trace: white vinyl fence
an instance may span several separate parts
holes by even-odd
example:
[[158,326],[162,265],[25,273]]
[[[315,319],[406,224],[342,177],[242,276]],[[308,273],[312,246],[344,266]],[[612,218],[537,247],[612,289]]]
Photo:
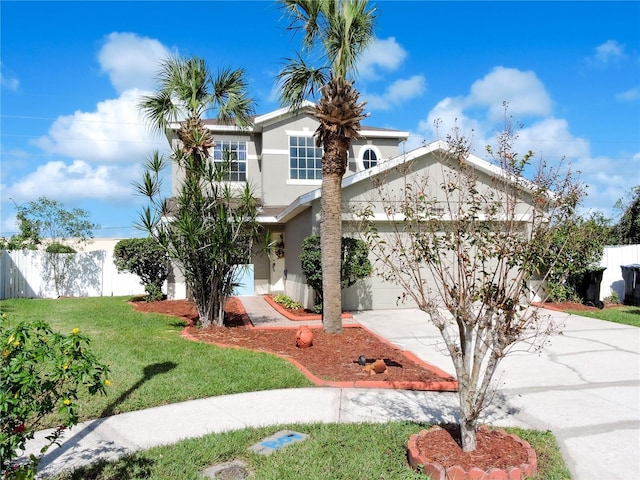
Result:
[[[0,299],[17,298],[55,298],[59,296],[80,297],[137,295],[146,293],[137,275],[119,273],[114,265],[112,251],[101,250],[71,254],[49,254],[44,252],[24,250],[25,251],[0,251]],[[71,261],[67,262],[58,261],[58,278],[63,277],[57,292],[55,287],[53,262],[56,255],[72,256]]]
[[599,266],[606,268],[603,274],[600,290],[600,299],[602,300],[606,297],[611,296],[613,292],[616,292],[619,299],[622,303],[625,290],[621,267],[634,264],[640,264],[640,244],[635,245],[613,246],[605,247],[604,254]]
[[[48,254],[41,251],[0,251],[0,299],[15,298],[54,298],[58,296],[119,296],[144,294],[144,288],[136,275],[118,273],[113,261],[113,252],[102,250],[73,254],[76,258],[71,265],[58,295],[56,291],[50,262],[47,258]],[[606,246],[600,265],[605,268],[600,290],[600,300],[616,292],[620,300],[624,300],[624,283],[621,266],[636,264],[640,264],[640,245]],[[253,269],[248,269],[242,282],[246,287],[246,292],[235,292],[241,295],[253,295]],[[184,298],[182,295],[174,298]]]

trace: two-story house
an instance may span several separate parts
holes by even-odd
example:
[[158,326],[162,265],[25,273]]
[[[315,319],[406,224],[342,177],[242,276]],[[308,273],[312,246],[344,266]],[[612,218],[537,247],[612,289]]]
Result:
[[[308,307],[313,306],[313,293],[306,283],[299,258],[303,240],[310,235],[320,233],[321,164],[322,148],[316,148],[314,134],[319,122],[310,114],[314,104],[306,103],[298,112],[285,108],[255,117],[252,128],[242,129],[208,120],[203,121],[213,132],[215,144],[212,161],[222,161],[224,151],[234,152],[234,159],[229,176],[230,182],[240,185],[249,182],[262,206],[258,219],[273,244],[269,255],[262,249],[256,249],[248,275],[243,279],[244,285],[239,294],[261,294],[283,292]],[[345,227],[351,218],[350,205],[370,201],[375,193],[371,180],[372,176],[385,175],[385,181],[402,181],[398,166],[410,160],[422,169],[431,169],[436,177],[442,175],[439,159],[447,146],[442,142],[435,142],[409,152],[401,152],[402,143],[408,138],[408,132],[382,128],[363,126],[361,132],[362,138],[351,143],[347,171],[343,179],[343,219]],[[349,310],[387,308],[395,308],[400,291],[399,287],[372,276],[343,292],[343,308]],[[487,186],[491,184],[491,178],[500,175],[500,169],[477,157],[470,155],[469,162],[485,177]],[[169,284],[169,296],[175,298],[184,298],[185,293],[184,283],[177,277]],[[172,174],[172,196],[177,193],[183,174],[174,162]],[[178,140],[173,129],[167,134],[173,148]]]

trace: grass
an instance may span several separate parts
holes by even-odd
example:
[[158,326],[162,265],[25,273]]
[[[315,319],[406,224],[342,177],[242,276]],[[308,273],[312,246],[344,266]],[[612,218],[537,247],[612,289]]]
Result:
[[[136,312],[127,302],[128,298],[91,298],[44,300],[13,299],[0,302],[0,310],[8,314],[10,323],[22,320],[44,319],[59,331],[68,332],[77,327],[92,339],[92,349],[102,361],[111,364],[111,384],[108,396],[81,399],[79,409],[82,419],[94,418],[197,398],[250,391],[311,386],[310,382],[287,361],[268,354],[224,348],[189,341],[179,337],[184,323],[174,317]],[[413,479],[426,478],[410,470],[406,461],[406,444],[410,435],[428,426],[407,422],[393,422],[385,424],[321,424],[268,427],[215,434],[133,454],[111,463],[103,462],[61,474],[59,480],[84,479],[198,479],[200,470],[217,463],[238,459],[246,460],[256,479]],[[538,454],[540,473],[538,479],[558,480],[571,478],[552,434],[547,432],[516,430],[517,434],[531,443]],[[247,447],[285,427],[311,435],[307,441],[287,447],[268,457],[256,455],[247,451]]]
[[[79,399],[78,412],[83,420],[210,396],[282,388],[313,386],[291,363],[270,354],[223,348],[187,340],[179,336],[184,324],[175,317],[137,312],[127,303],[128,297],[99,297],[49,300],[17,299],[1,301],[0,310],[7,313],[9,322],[40,319],[47,321],[56,330],[67,333],[76,327],[91,338],[91,348],[102,362],[111,365],[109,395]],[[49,420],[50,426],[57,424],[54,417]]]
[[[254,480],[298,479],[313,480],[358,480],[384,479],[389,480],[418,480],[426,477],[411,470],[406,460],[406,446],[409,436],[429,426],[408,422],[391,422],[382,424],[331,424],[285,425],[228,432],[180,442],[174,445],[159,447],[127,456],[115,462],[104,462],[59,475],[56,480],[113,480],[125,478],[154,480],[165,479],[202,479],[198,472],[212,465],[237,459],[246,462]],[[551,433],[517,429],[506,429],[511,433],[515,433],[528,441],[537,452],[540,471],[535,479],[555,480],[570,479],[570,475],[558,451],[555,439]],[[309,438],[303,442],[289,445],[268,456],[257,455],[249,451],[248,447],[282,429],[288,429],[308,434]]]
[[588,311],[566,310],[566,313],[583,316],[631,326],[640,327],[640,307],[636,306],[620,306],[622,307],[610,308],[594,311]]

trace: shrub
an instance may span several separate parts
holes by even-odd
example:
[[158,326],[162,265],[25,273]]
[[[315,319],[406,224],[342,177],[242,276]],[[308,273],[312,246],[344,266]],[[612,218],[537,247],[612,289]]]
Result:
[[116,245],[114,249],[114,262],[119,272],[129,272],[138,276],[144,286],[146,294],[146,301],[154,301],[163,299],[162,285],[167,278],[169,273],[169,263],[167,255],[165,251],[156,239],[150,238],[137,238],[121,240]]
[[[341,289],[347,288],[353,285],[359,280],[368,277],[372,272],[372,266],[368,257],[369,249],[367,244],[363,240],[347,237],[342,237],[341,266]],[[320,243],[320,237],[315,234],[304,239],[302,246],[302,252],[300,256],[302,270],[306,278],[307,284],[313,288],[318,299],[322,299],[322,269]]]
[[59,427],[47,438],[49,443],[41,450],[42,454],[58,440],[64,429],[78,423],[76,401],[81,387],[86,388],[91,395],[106,392],[108,367],[100,363],[89,349],[89,339],[76,328],[66,335],[55,332],[44,321],[21,322],[15,326],[10,326],[6,316],[2,314],[0,320],[0,478],[33,478],[39,460],[33,455],[30,464],[19,466],[14,464],[19,450],[23,450],[27,441],[33,437],[45,416],[57,412],[62,419]]
[[54,242],[47,246],[45,250],[47,253],[54,254],[61,254],[78,253],[73,247],[63,244],[59,242]]
[[274,302],[280,304],[289,309],[295,310],[296,309],[302,308],[302,305],[294,300],[288,296],[284,294],[279,294],[273,297]]

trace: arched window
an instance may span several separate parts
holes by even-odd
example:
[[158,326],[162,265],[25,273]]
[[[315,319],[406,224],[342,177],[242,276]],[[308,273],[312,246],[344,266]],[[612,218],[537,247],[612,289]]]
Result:
[[376,153],[373,149],[369,148],[364,151],[363,156],[363,165],[364,169],[368,169],[376,166],[378,162],[378,158]]

